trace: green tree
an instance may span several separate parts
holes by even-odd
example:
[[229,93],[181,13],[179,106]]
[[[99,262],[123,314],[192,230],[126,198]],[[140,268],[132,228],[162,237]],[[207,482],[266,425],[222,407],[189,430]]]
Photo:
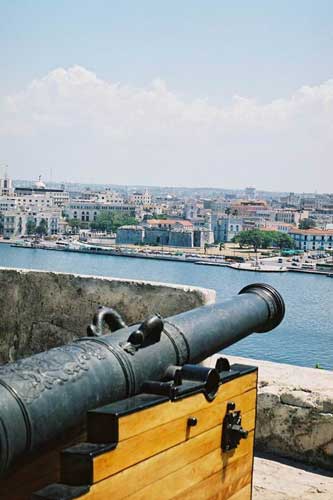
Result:
[[247,246],[253,246],[255,253],[260,248],[266,249],[270,247],[289,248],[293,248],[294,244],[292,238],[288,235],[284,233],[277,231],[265,231],[257,229],[253,230],[242,231],[234,237],[233,241],[239,243],[240,247]]
[[242,231],[237,235],[233,238],[233,242],[239,243],[240,247],[247,246],[253,246],[255,252],[262,246],[263,242],[263,231],[257,230],[246,230]]
[[48,224],[46,220],[42,218],[39,224],[36,228],[36,233],[40,236],[47,235],[48,233]]
[[315,220],[311,218],[305,218],[307,219],[302,219],[299,223],[299,229],[305,230],[313,228],[316,226]]
[[124,225],[136,225],[136,219],[126,214],[119,212],[112,211],[108,213],[102,213],[97,216],[96,221],[91,223],[91,229],[101,231],[105,231],[109,233],[112,232],[116,232],[118,228]]
[[76,233],[79,228],[80,230],[81,225],[80,221],[77,219],[67,219],[67,221],[71,229],[75,231],[73,232]]
[[294,248],[294,241],[288,234],[280,232],[276,232],[277,234],[275,238],[275,244],[281,249],[289,249]]
[[36,225],[35,221],[30,219],[30,220],[27,221],[26,227],[26,231],[28,235],[32,235],[36,233]]

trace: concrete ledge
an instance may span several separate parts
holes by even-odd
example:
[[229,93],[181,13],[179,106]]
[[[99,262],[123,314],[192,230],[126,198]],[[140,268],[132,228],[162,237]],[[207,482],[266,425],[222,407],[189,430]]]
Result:
[[189,310],[215,301],[215,291],[196,287],[132,280],[20,269],[0,268],[0,364],[67,343],[76,337],[84,336],[98,306],[103,305],[115,308],[123,317],[128,324],[140,322],[158,311],[163,316],[168,316]]
[[[288,457],[303,462],[333,470],[333,372],[317,369],[308,368],[231,356],[227,356],[231,363],[240,363],[258,366],[259,370],[258,402],[257,409],[256,439],[255,444],[257,450],[272,453],[279,456]],[[215,355],[204,363],[213,364]]]

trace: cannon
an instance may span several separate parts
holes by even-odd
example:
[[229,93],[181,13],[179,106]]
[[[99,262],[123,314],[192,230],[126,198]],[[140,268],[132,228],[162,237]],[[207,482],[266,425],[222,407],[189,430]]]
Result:
[[[127,326],[120,316],[111,308],[100,308],[88,329],[86,337],[80,338],[69,344],[0,367],[0,471],[3,476],[19,457],[36,450],[45,443],[56,438],[65,430],[73,427],[84,420],[88,411],[119,401],[128,401],[143,393],[173,400],[182,399],[187,395],[201,391],[207,402],[214,400],[221,382],[220,372],[231,371],[223,357],[215,368],[207,368],[200,365],[203,360],[255,332],[260,333],[272,330],[282,321],[285,311],[283,299],[274,288],[266,284],[251,284],[242,289],[238,295],[222,302],[202,307],[164,319],[157,314],[139,325]],[[108,440],[101,435],[103,430],[99,424],[90,434],[95,443],[104,443]],[[104,333],[106,324],[110,332]],[[240,430],[237,439],[243,437]],[[232,413],[232,404],[228,411]]]

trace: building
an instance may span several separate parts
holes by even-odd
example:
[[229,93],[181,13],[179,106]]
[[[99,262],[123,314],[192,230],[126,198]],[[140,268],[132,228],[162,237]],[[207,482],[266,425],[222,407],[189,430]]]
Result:
[[306,251],[320,250],[320,251],[333,249],[333,230],[325,229],[311,229],[305,230],[295,229],[289,232],[290,235],[293,239],[295,244],[295,248]]
[[152,203],[152,197],[149,192],[146,190],[143,192],[135,192],[130,195],[130,203],[131,203],[136,206],[150,206]]
[[201,228],[195,228],[189,221],[176,219],[159,220],[153,219],[148,221],[144,226],[123,226],[118,229],[116,241],[119,244],[139,244],[143,243],[148,245],[159,246],[167,246],[191,248],[196,247],[204,247],[206,243],[211,243],[211,231],[205,227]]
[[287,234],[298,228],[295,224],[291,224],[286,222],[276,222],[272,221],[274,222],[266,222],[262,225],[259,226],[259,229],[270,231],[278,231]]
[[116,238],[116,244],[142,244],[144,240],[145,231],[143,226],[135,225],[125,225],[118,228]]
[[32,204],[32,200],[39,198],[40,200],[44,199],[44,206],[51,206],[53,205],[61,208],[65,206],[69,201],[69,193],[63,189],[59,189],[47,188],[45,184],[41,181],[41,177],[37,180],[32,187],[15,187],[15,195],[22,200],[23,203],[29,203],[29,199]]
[[281,222],[291,224],[298,224],[301,219],[302,219],[302,215],[300,211],[294,210],[280,209],[275,211],[273,215],[275,223],[276,222]]
[[256,188],[254,187],[246,187],[245,190],[245,198],[248,200],[254,200],[256,197]]
[[116,205],[123,205],[125,202],[124,198],[120,193],[110,190],[106,190],[106,191],[101,193],[97,193],[95,201],[106,203],[110,203]]
[[172,246],[191,247],[193,246],[193,224],[189,221],[178,219],[152,219],[147,222],[145,229],[144,243],[151,245],[161,245],[165,246],[168,245]]
[[33,222],[36,228],[40,225],[41,221],[45,221],[47,226],[47,235],[59,234],[62,230],[62,225],[61,210],[57,208],[53,209],[46,209],[43,211],[25,211],[21,209],[13,210],[9,210],[1,215],[2,230],[4,238],[16,238],[28,234],[28,222]]
[[216,243],[225,242],[230,242],[238,233],[244,229],[244,223],[242,218],[224,215],[220,217],[213,217],[212,222],[214,236],[214,240]]
[[82,222],[92,222],[96,220],[99,214],[105,213],[116,212],[126,214],[132,217],[136,217],[139,214],[135,206],[127,204],[118,204],[84,200],[72,200],[64,210],[66,216],[70,219],[78,220]]
[[2,178],[0,178],[0,196],[13,196],[14,194],[14,190],[12,180],[5,174],[6,175]]

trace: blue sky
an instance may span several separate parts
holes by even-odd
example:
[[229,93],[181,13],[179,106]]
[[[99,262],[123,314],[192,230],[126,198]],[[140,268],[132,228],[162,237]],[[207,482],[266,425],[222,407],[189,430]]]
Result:
[[[128,1],[0,0],[0,100],[25,92],[33,80],[41,80],[58,68],[82,67],[100,80],[135,89],[148,89],[155,79],[161,79],[170,91],[185,105],[199,99],[220,110],[231,105],[234,96],[255,100],[258,106],[264,106],[281,99],[289,101],[304,86],[316,88],[333,78],[333,1],[327,1],[210,1]],[[211,182],[201,175],[194,174],[183,161],[191,163],[191,157],[186,150],[180,152],[181,163],[174,171],[170,171],[170,180],[164,172],[159,181],[164,184],[184,184],[188,181],[195,184],[238,186],[241,182],[238,175],[231,176],[227,164],[244,172],[243,157],[234,158],[231,150],[225,156],[207,141],[205,146],[215,151],[207,156],[207,162],[212,165]],[[20,141],[0,136],[1,159],[12,166],[15,175],[21,174],[23,168],[37,174],[37,170],[45,170],[39,154],[45,155],[47,150],[41,147],[37,152],[37,140],[25,137]],[[298,151],[293,151],[288,141],[285,148],[286,155],[279,160],[296,169],[289,189],[296,189],[296,182],[300,182],[300,164],[307,157],[306,150],[300,157],[301,139],[297,126],[294,130]],[[69,152],[65,137],[63,158],[58,151],[55,160],[47,159],[62,179],[66,173],[74,180],[91,178],[84,171],[88,168],[83,160],[80,172],[72,164],[70,172],[63,166]],[[152,176],[152,169],[158,158],[158,149],[155,142],[150,166],[149,154],[137,146],[136,155],[145,184],[153,177],[155,184],[159,176]],[[115,176],[119,182],[139,181],[133,169],[133,159],[119,150],[112,160],[121,164],[123,176]],[[253,158],[254,183],[269,182],[262,170],[267,163],[267,156],[260,153],[259,149],[250,147],[248,157]],[[328,165],[330,153],[327,142],[318,145],[319,138],[316,142],[317,154],[305,168],[311,169],[315,158]],[[93,153],[101,146],[95,142],[88,157],[104,164],[108,161],[106,148],[103,144],[103,155]],[[241,134],[232,138],[235,149],[251,143],[252,132],[245,137]],[[162,134],[155,140],[162,144],[160,155],[164,154],[171,137]],[[97,181],[111,181],[102,167],[96,170]],[[48,137],[59,138],[59,131],[52,128],[48,119]],[[288,188],[288,184],[273,179],[271,188]],[[281,134],[289,135],[289,131],[279,131],[279,142],[273,141],[271,146],[281,149]],[[175,156],[162,161],[163,170],[176,161]],[[219,177],[216,168],[221,163],[226,165],[225,175]],[[299,189],[311,190],[310,170],[308,178]],[[315,181],[313,188],[320,189],[328,184]],[[80,163],[80,156],[76,150],[72,160]],[[325,97],[325,106],[331,109],[332,102]],[[311,131],[320,138],[321,129],[313,131],[310,123]],[[73,141],[79,143],[80,138],[75,135],[73,126]],[[194,170],[199,173],[201,167],[198,163]],[[24,112],[19,108],[17,120]],[[330,175],[326,166],[323,175]],[[133,140],[139,142],[140,138],[137,134]],[[171,143],[176,150],[181,146]],[[16,152],[11,151],[15,142]],[[25,112],[34,114],[34,109]]]

